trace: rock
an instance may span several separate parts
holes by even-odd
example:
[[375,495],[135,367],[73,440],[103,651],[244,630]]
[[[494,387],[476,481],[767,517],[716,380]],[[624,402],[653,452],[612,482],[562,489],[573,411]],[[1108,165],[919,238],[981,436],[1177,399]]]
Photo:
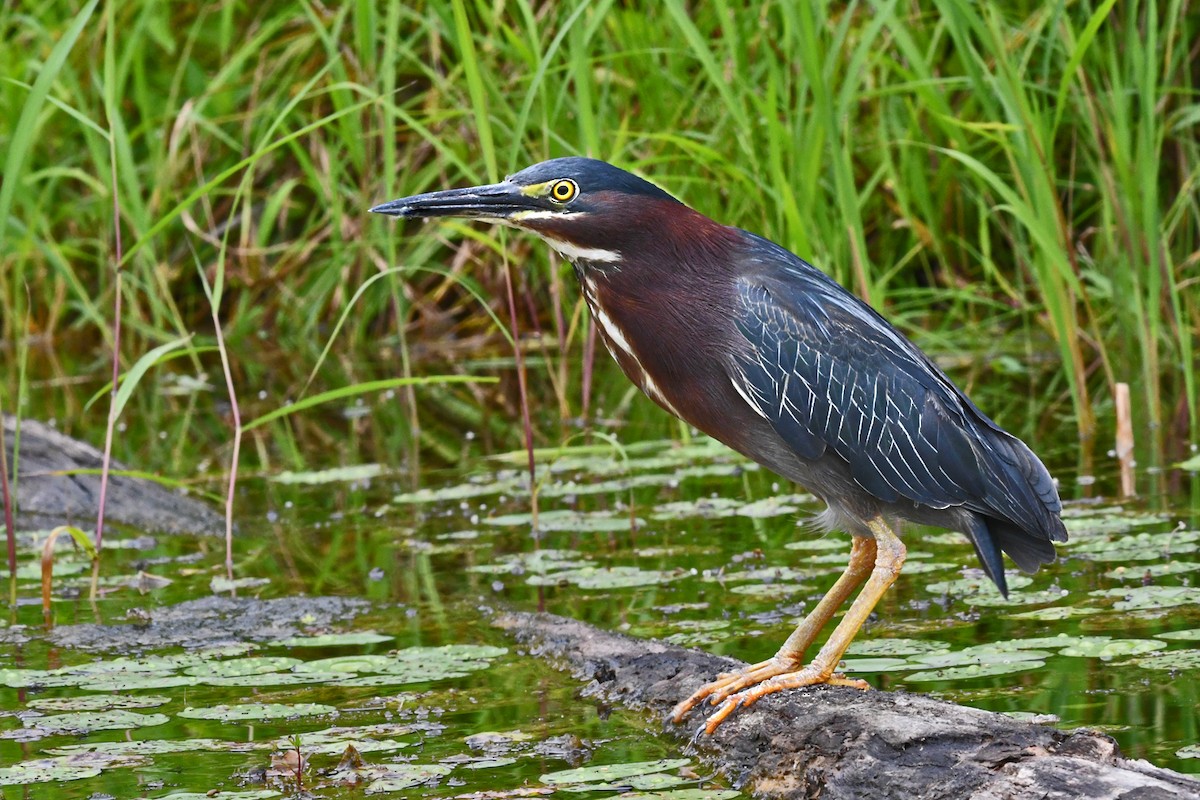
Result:
[[[90,445],[73,439],[37,421],[22,418],[20,430],[20,459],[15,460],[13,450],[16,439],[15,418],[5,415],[3,419],[5,451],[10,471],[16,463],[19,474],[15,482],[16,490],[17,527],[21,529],[43,529],[68,524],[92,531],[97,517],[100,474],[71,474],[72,470],[100,469],[103,453]],[[203,502],[145,479],[110,474],[106,503],[105,520],[128,525],[142,531],[178,534],[223,534],[224,518]],[[113,470],[126,470],[124,465],[113,462]]]
[[328,628],[347,624],[371,607],[368,601],[354,598],[293,596],[267,600],[225,597],[213,595],[168,606],[151,608],[136,622],[121,624],[98,624],[86,623],[56,626],[46,637],[56,646],[76,650],[120,652],[156,650],[172,647],[221,647],[249,642],[257,644],[304,634],[307,630]]
[[989,799],[1037,797],[1046,800],[1164,800],[1200,797],[1200,780],[1138,760],[1124,759],[1112,738],[1090,730],[1064,731],[919,695],[819,685],[770,695],[749,708],[738,709],[710,736],[698,732],[714,707],[703,703],[677,726],[668,719],[672,707],[719,673],[744,666],[735,660],[652,641],[639,640],[548,614],[505,613],[493,621],[538,655],[549,659],[588,682],[583,695],[651,712],[663,720],[666,733],[684,741],[735,784],[761,797],[834,800],[857,798]]

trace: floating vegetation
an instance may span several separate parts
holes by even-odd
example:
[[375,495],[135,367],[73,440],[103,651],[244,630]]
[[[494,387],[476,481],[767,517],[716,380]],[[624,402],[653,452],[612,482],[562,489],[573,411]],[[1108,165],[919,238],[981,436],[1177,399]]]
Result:
[[[615,781],[621,781],[621,786],[639,788],[632,783],[631,779],[661,774],[688,766],[691,759],[674,759],[589,766],[543,774],[540,778],[541,783],[553,786],[603,784],[602,788],[608,790]],[[583,790],[590,791],[595,789],[589,788]]]
[[95,777],[101,774],[104,770],[121,767],[143,766],[147,761],[138,757],[122,755],[84,753],[46,758],[28,759],[7,767],[0,767],[0,786],[72,781]]
[[904,680],[913,682],[958,681],[1022,672],[1039,669],[1045,665],[1044,661],[1036,659],[1016,659],[1016,660],[969,664],[955,667],[946,667],[915,672],[905,675]]
[[905,638],[878,638],[880,639],[857,640],[853,641],[847,653],[854,656],[907,656],[930,653],[949,651],[951,647],[948,643],[932,640]]
[[320,485],[334,483],[349,482],[353,483],[369,481],[384,474],[388,469],[382,464],[360,464],[338,467],[324,470],[295,472],[286,470],[277,474],[270,476],[269,480],[275,483],[289,484]]
[[912,665],[905,659],[880,656],[877,657],[845,658],[839,663],[839,670],[846,673],[860,673],[864,674],[890,672],[896,670],[912,669]]
[[320,648],[369,645],[393,641],[395,637],[368,631],[332,633],[310,636],[298,636],[272,641],[270,645],[291,648],[301,648],[305,647]]
[[453,770],[452,766],[441,764],[396,763],[398,764],[368,765],[357,771],[361,779],[368,782],[365,791],[367,795],[396,792],[422,785],[450,774]]
[[1135,663],[1143,668],[1158,670],[1183,671],[1190,672],[1194,674],[1196,670],[1200,670],[1200,649],[1185,649],[1159,653],[1150,656],[1146,656],[1136,659]]
[[55,698],[32,698],[25,703],[30,708],[45,712],[84,711],[105,711],[109,710],[156,707],[168,703],[171,699],[164,695],[127,695],[105,694]]
[[1200,604],[1200,588],[1195,587],[1150,585],[1096,590],[1089,592],[1089,596],[1107,598],[1119,598],[1112,605],[1113,609],[1119,611],[1153,611],[1171,607]]
[[16,739],[22,741],[29,741],[57,735],[85,735],[102,730],[127,730],[165,725],[171,719],[163,714],[144,714],[122,709],[113,709],[104,711],[86,711],[43,716],[25,716],[21,718],[24,728],[0,732],[0,739]]
[[800,535],[796,540],[785,543],[784,548],[791,550],[816,551],[829,551],[833,550],[848,554],[852,544],[850,538],[842,533],[831,533],[820,536],[808,536]]
[[219,705],[197,708],[186,708],[177,713],[179,717],[193,719],[211,720],[225,722],[257,722],[269,720],[289,720],[306,716],[329,715],[334,717],[338,712],[336,708],[328,705],[312,703],[283,704],[277,703],[246,703],[233,705]]
[[737,584],[728,588],[731,593],[761,598],[781,598],[788,597],[809,588],[804,583],[786,582]]
[[394,496],[392,502],[398,505],[462,501],[503,494],[514,494],[522,488],[518,478],[508,478],[487,482],[467,482],[436,488],[424,488]]
[[685,647],[694,647],[717,642],[723,640],[728,634],[723,635],[717,632],[730,630],[731,624],[729,620],[721,619],[709,620],[676,620],[670,624],[669,629],[675,632],[661,637],[667,642]]
[[1189,629],[1163,633],[1157,635],[1157,638],[1164,639],[1190,641],[1200,640],[1200,629]]
[[1160,563],[1144,564],[1136,564],[1132,566],[1120,566],[1104,573],[1105,577],[1115,580],[1146,580],[1200,571],[1200,562],[1194,561],[1169,561]]
[[[970,603],[976,603],[981,597],[989,597],[985,602],[995,602],[993,598],[999,598],[998,604],[1004,604],[1004,599],[995,586],[980,570],[975,570],[976,575],[953,580],[934,582],[925,585],[926,591]],[[1033,580],[1028,576],[1019,574],[1005,573],[1011,596],[1014,592],[1030,585]]]
[[270,789],[259,789],[255,790],[211,790],[204,792],[181,791],[162,796],[159,800],[265,800],[282,796],[281,792]]
[[1164,532],[1143,532],[1135,534],[1123,533],[1120,537],[1106,538],[1093,538],[1078,542],[1070,547],[1071,556],[1095,561],[1112,562],[1147,561],[1161,560],[1168,557],[1194,553],[1200,550],[1200,531],[1168,531]]
[[267,657],[259,656],[249,656],[232,659],[207,661],[184,669],[184,674],[204,678],[216,677],[221,678],[256,675],[290,669],[302,663],[298,658],[278,656]]
[[[513,669],[487,671],[509,651],[486,645],[393,648],[438,624],[431,641],[442,641],[461,621],[441,602],[469,583],[471,609],[490,588],[524,603],[538,587],[565,586],[567,591],[541,592],[551,610],[627,625],[628,632],[691,647],[756,636],[783,637],[846,564],[851,537],[804,528],[811,497],[764,485],[764,474],[716,482],[743,469],[738,462],[669,464],[678,454],[642,452],[652,471],[638,472],[620,459],[598,458],[603,474],[590,472],[589,457],[564,458],[540,472],[541,528],[565,533],[542,540],[557,547],[533,549],[523,475],[506,469],[483,481],[395,498],[413,508],[390,511],[413,515],[384,530],[373,517],[370,536],[382,535],[394,550],[387,561],[345,567],[375,591],[398,591],[397,627],[338,632],[339,620],[304,617],[266,635],[252,644],[140,657],[122,656],[48,669],[45,663],[3,661],[0,686],[80,696],[33,696],[21,717],[10,716],[2,733],[14,741],[61,737],[23,763],[56,764],[84,777],[135,764],[171,772],[199,752],[234,775],[268,766],[281,750],[306,762],[305,790],[354,785],[363,796],[408,796],[418,789],[431,798],[621,793],[622,800],[708,800],[738,796],[728,789],[701,789],[687,761],[650,744],[642,728],[616,734],[612,750],[600,750],[609,730],[624,731],[616,714],[596,739],[581,739],[592,718],[569,717],[572,728],[475,732],[469,724],[528,725],[531,711]],[[1200,561],[1179,553],[1200,542],[1195,532],[1137,527],[1127,534],[1096,514],[1102,525],[1073,537],[1070,554],[1085,559],[1086,581],[1065,567],[1034,577],[1010,574],[1011,597],[1006,601],[978,568],[964,536],[923,530],[909,537],[908,560],[887,612],[854,643],[838,669],[852,676],[886,675],[886,684],[920,692],[938,681],[942,692],[989,707],[1034,706],[1030,689],[1072,676],[1120,670],[1164,683],[1200,670],[1200,628],[1156,634],[1167,622],[1149,618],[1128,635],[1128,608],[1145,612],[1197,602],[1195,589],[1159,584],[1189,581]],[[86,713],[118,726],[117,711],[142,714],[147,727],[129,737],[99,729],[88,739]],[[1067,723],[1112,724],[1095,705],[1082,712],[1066,711]],[[275,592],[287,581],[270,573],[245,590]],[[171,719],[216,738],[174,738]],[[1127,550],[1149,547],[1157,555],[1126,563],[1112,560]],[[401,688],[457,679],[462,683],[429,691],[401,693]],[[0,623],[0,631],[37,635],[35,627]],[[273,789],[291,792],[286,762]],[[207,586],[212,571],[176,583]],[[531,665],[524,652],[499,663]],[[333,767],[352,745],[356,759]],[[1016,712],[1019,717],[1043,723],[1047,716]],[[711,483],[681,488],[684,477]],[[614,764],[632,752],[634,764]],[[979,639],[979,619],[989,627]],[[1127,527],[1130,515],[1114,514]]]
[[[582,532],[612,532],[628,530],[633,526],[644,526],[646,521],[613,512],[582,512],[569,509],[558,509],[539,512],[538,517],[538,529],[547,532],[561,531]],[[527,512],[492,516],[484,520],[485,524],[501,527],[528,527],[532,525],[533,515]]]
[[548,549],[541,549],[520,553],[501,555],[495,563],[469,566],[467,571],[488,574],[512,574],[519,575],[527,572],[543,574],[555,571],[574,569],[591,566],[591,560],[579,551]]
[[1021,619],[1039,621],[1059,621],[1079,617],[1093,616],[1103,612],[1101,608],[1086,606],[1058,606],[1031,610],[1023,612],[1011,613],[1006,616],[1011,619]]
[[488,667],[491,660],[507,653],[505,648],[476,645],[448,645],[440,647],[412,647],[384,655],[367,655],[336,657],[306,662],[295,668],[297,672],[329,674],[331,685],[346,687],[400,685],[457,678]]
[[659,504],[651,515],[653,519],[661,521],[688,519],[711,519],[736,515],[743,506],[741,502],[735,499],[723,497],[710,497],[695,500],[677,501]]
[[1059,650],[1059,654],[1065,656],[1095,658],[1105,661],[1120,657],[1146,654],[1164,649],[1167,644],[1155,639],[1123,639],[1104,636],[1079,636]]
[[1068,547],[1074,552],[1079,545],[1095,536],[1126,532],[1138,527],[1161,526],[1169,520],[1165,515],[1150,513],[1126,513],[1116,509],[1094,508],[1065,508],[1062,517],[1069,533]]
[[571,569],[532,575],[525,580],[530,585],[537,586],[574,585],[584,589],[619,589],[655,585],[670,582],[685,576],[683,572],[655,570],[645,570],[632,566],[618,566],[606,567],[590,565]]

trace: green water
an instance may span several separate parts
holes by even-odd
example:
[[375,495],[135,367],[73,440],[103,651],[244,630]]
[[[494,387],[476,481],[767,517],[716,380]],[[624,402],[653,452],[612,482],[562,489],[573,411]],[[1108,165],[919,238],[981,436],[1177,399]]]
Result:
[[[576,698],[577,683],[516,648],[487,624],[492,609],[537,607],[638,636],[657,637],[754,661],[769,656],[845,565],[848,538],[816,535],[797,523],[819,509],[809,498],[702,437],[685,446],[665,441],[631,444],[621,453],[602,443],[541,458],[538,489],[541,535],[530,535],[528,479],[513,459],[472,459],[469,472],[428,473],[415,493],[403,471],[377,469],[244,481],[236,559],[238,576],[266,579],[240,594],[266,598],[302,593],[366,598],[374,604],[366,614],[309,630],[304,620],[287,620],[311,637],[370,631],[374,637],[266,641],[252,648],[187,649],[125,654],[75,652],[49,645],[42,634],[35,555],[25,552],[20,604],[0,631],[0,780],[5,798],[161,797],[216,789],[244,797],[295,793],[295,772],[282,753],[297,746],[307,761],[302,787],[320,797],[359,796],[367,785],[383,796],[455,797],[476,792],[606,785],[591,796],[612,796],[629,787],[705,797],[733,796],[695,761],[680,767],[681,747],[659,733],[658,721]],[[848,656],[847,670],[881,688],[930,693],[967,705],[1104,729],[1129,755],[1186,772],[1200,772],[1199,691],[1193,681],[1200,659],[1200,537],[1194,512],[1161,496],[1123,506],[1079,500],[1067,507],[1071,537],[1058,563],[1027,579],[1010,573],[1011,597],[1005,602],[982,577],[969,546],[960,535],[918,527],[906,531],[910,561]],[[87,582],[82,563],[63,554],[57,565],[55,623],[138,623],[141,610],[207,595],[222,558],[217,542],[164,538],[150,542],[116,531],[103,566],[109,591],[94,605],[74,595]],[[144,593],[118,586],[140,570],[172,582]],[[563,772],[577,767],[632,764],[632,777]],[[337,770],[348,743],[355,744],[365,765]],[[146,682],[112,683],[117,666],[124,678],[143,673]],[[1082,495],[1079,487],[1064,483],[1064,496]]]

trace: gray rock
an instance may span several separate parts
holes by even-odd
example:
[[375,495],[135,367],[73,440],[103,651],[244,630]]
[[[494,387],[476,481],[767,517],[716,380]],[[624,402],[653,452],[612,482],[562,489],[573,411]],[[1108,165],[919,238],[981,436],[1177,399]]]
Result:
[[[71,474],[72,470],[100,469],[103,453],[88,444],[68,437],[44,424],[27,418],[20,421],[20,461],[14,460],[15,418],[5,415],[3,420],[5,450],[10,472],[15,462],[19,471],[16,487],[17,527],[24,530],[50,528],[67,524],[93,531],[97,514],[100,482],[100,474]],[[178,534],[222,534],[224,529],[223,517],[203,502],[144,479],[110,474],[106,504],[105,520],[127,525],[142,531]],[[124,465],[113,461],[112,469],[125,470]]]

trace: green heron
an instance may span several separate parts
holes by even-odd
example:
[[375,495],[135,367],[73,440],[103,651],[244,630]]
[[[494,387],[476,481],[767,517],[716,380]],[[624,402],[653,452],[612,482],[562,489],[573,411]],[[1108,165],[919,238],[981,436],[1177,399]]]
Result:
[[[1067,541],[1059,496],[1048,470],[1023,442],[995,424],[919,349],[875,311],[822,272],[780,246],[757,235],[713,221],[647,181],[602,161],[570,156],[536,164],[496,184],[422,194],[378,205],[370,211],[407,218],[458,216],[505,223],[537,234],[573,265],[602,340],[627,376],[660,407],[778,474],[807,488],[828,506],[816,520],[823,529],[842,529],[853,535],[848,567],[772,658],[708,682],[673,710],[676,723],[705,698],[721,706],[705,724],[709,734],[734,710],[780,690],[822,683],[868,687],[835,671],[845,651],[903,565],[907,551],[894,531],[901,520],[959,531],[969,538],[986,575],[1007,595],[1001,552],[1028,573],[1055,559],[1054,542]],[[862,589],[815,657],[806,664],[803,656],[838,609],[860,585]]]

